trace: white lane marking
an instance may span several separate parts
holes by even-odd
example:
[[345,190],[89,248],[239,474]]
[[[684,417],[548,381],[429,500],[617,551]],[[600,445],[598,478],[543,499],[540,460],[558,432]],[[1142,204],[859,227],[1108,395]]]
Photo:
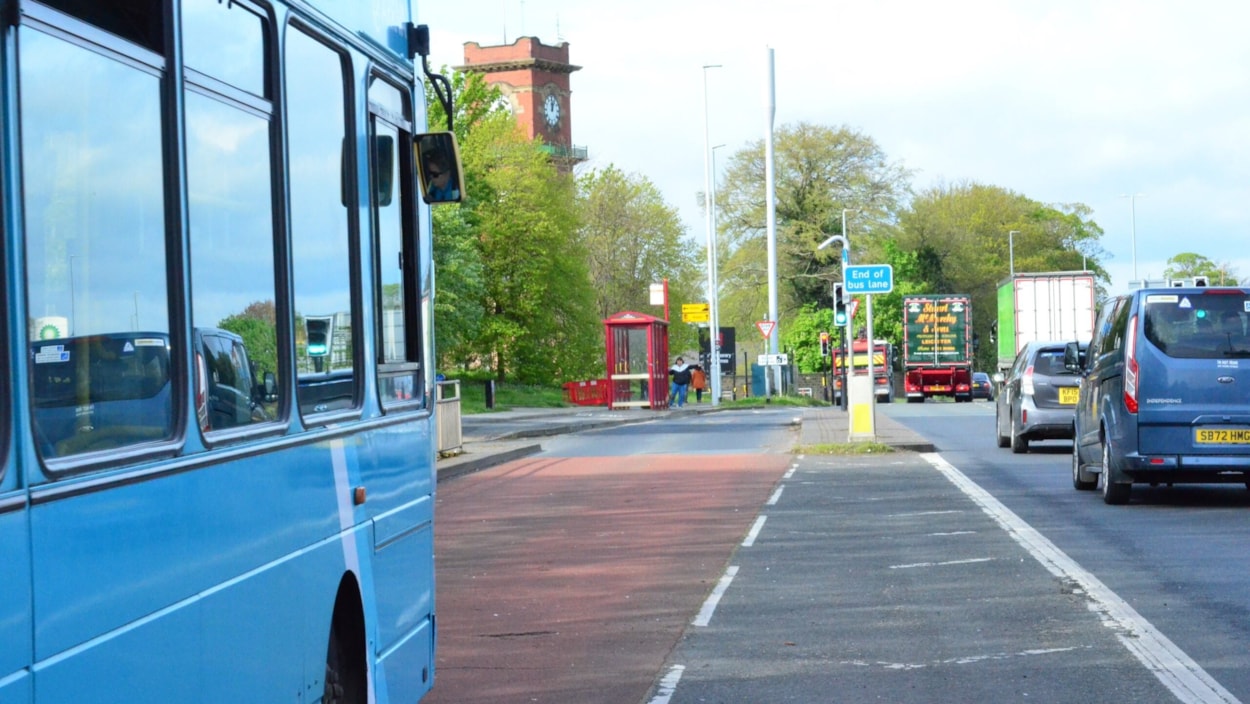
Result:
[[668,704],[671,698],[684,671],[685,667],[681,665],[674,665],[661,680],[657,689],[656,695],[649,701],[649,704]]
[[780,497],[784,489],[783,485],[776,490],[766,503],[766,505],[772,506],[776,504]]
[[753,545],[767,518],[767,516],[760,516],[755,522],[748,534],[741,545],[745,547],[749,547]]
[[860,660],[843,661],[838,664],[860,667],[876,667],[891,670],[914,670],[937,666],[973,664],[988,661],[995,661],[1025,657],[1039,656],[1091,649],[1093,646],[1070,646],[1041,649],[1032,649],[1011,653],[1000,653],[964,656],[939,660],[926,663],[904,663],[881,661],[871,662]]
[[692,623],[695,626],[704,627],[708,625],[721,598],[731,584],[739,569],[737,566],[729,566],[726,571],[704,603]]
[[[797,468],[797,464],[791,466],[787,472],[783,475],[783,479],[788,479],[792,478]],[[800,460],[802,457],[800,455]]]
[[931,537],[941,537],[952,536],[969,535],[976,534],[976,531],[954,531],[950,532],[939,532],[927,534]]
[[1169,639],[1109,588],[978,485],[936,453],[923,453],[923,457],[975,502],[1039,562],[1056,577],[1077,583],[1091,600],[1090,608],[1099,614],[1104,624],[1113,630],[1121,644],[1184,704],[1233,704],[1239,701]]
[[982,563],[991,561],[995,558],[973,558],[968,559],[938,562],[931,562],[915,563],[889,566],[889,569],[906,569],[958,565]]
[[934,511],[929,511],[891,514],[887,517],[892,518],[916,517],[941,515],[956,514],[964,513],[962,510],[936,510]]

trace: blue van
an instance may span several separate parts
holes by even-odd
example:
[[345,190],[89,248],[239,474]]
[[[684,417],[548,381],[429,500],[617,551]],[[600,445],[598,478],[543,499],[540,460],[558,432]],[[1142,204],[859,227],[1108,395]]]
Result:
[[1075,414],[1072,471],[1074,488],[1084,490],[1100,488],[1106,504],[1128,503],[1133,483],[1246,483],[1250,489],[1250,288],[1197,288],[1142,289],[1110,300],[1102,305],[1086,355],[1075,342],[1065,347],[1065,365],[1083,375]]

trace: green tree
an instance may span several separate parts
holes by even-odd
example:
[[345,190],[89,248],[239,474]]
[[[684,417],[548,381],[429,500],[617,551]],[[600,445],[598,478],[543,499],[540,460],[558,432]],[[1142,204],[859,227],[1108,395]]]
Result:
[[462,154],[465,170],[479,175],[465,188],[470,192],[483,269],[483,318],[475,347],[500,381],[510,376],[527,383],[576,378],[591,373],[602,349],[602,334],[595,313],[594,296],[586,266],[586,255],[575,236],[577,225],[572,178],[556,170],[539,144],[526,139],[511,120],[498,115],[482,120],[466,138]]
[[800,308],[781,332],[780,341],[782,348],[789,351],[800,373],[808,374],[826,371],[830,358],[824,357],[821,353],[819,338],[821,332],[831,333],[832,344],[835,348],[842,330],[833,326],[832,311],[829,305],[806,304]]
[[250,360],[261,375],[267,371],[278,374],[278,360],[276,328],[276,314],[274,302],[269,300],[252,302],[242,312],[222,319],[217,326],[236,334],[242,338]]
[[[843,208],[853,210],[848,216],[853,262],[879,261],[879,240],[890,236],[901,199],[908,193],[908,171],[890,160],[871,138],[850,129],[802,123],[780,127],[774,141],[778,313],[783,337],[792,317],[806,304],[828,307],[831,285],[841,277],[839,248],[816,249],[829,236],[842,233]],[[722,288],[721,317],[741,328],[768,317],[768,290],[764,144],[760,141],[750,144],[732,156],[722,183],[718,184],[718,249],[722,256],[719,269]]]
[[1212,285],[1228,285],[1235,286],[1239,284],[1238,275],[1236,269],[1226,262],[1215,262],[1202,255],[1190,252],[1184,252],[1175,255],[1168,260],[1164,273],[1165,277],[1171,279],[1191,279],[1197,276],[1206,276]]
[[[1107,276],[1091,253],[1097,255],[1102,229],[1088,217],[1092,211],[1082,204],[1045,205],[1000,187],[969,183],[935,186],[915,196],[909,209],[901,215],[896,241],[900,251],[914,252],[916,267],[912,275],[926,293],[968,294],[972,298],[973,332],[988,344],[990,328],[997,317],[997,286],[1010,275],[1012,259],[1015,272],[1079,271],[1084,261],[1104,282]],[[979,345],[976,366],[989,369],[996,363],[996,353],[991,344]]]
[[699,263],[700,249],[691,246],[676,209],[665,202],[656,186],[644,176],[626,174],[612,165],[604,169],[586,173],[578,178],[577,207],[580,225],[577,239],[587,255],[589,274],[595,294],[596,311],[600,319],[629,309],[663,317],[663,313],[649,304],[649,286],[668,280],[670,319],[670,350],[696,349],[697,341],[694,327],[679,324],[680,306],[684,303],[704,302],[706,298]]
[[[501,381],[510,377],[525,383],[546,383],[601,372],[594,362],[602,359],[602,332],[594,313],[594,299],[583,251],[575,236],[577,229],[573,180],[553,167],[540,142],[527,140],[500,98],[500,92],[477,73],[451,73],[455,130],[460,143],[466,195],[461,207],[443,206],[435,210],[434,255],[438,274],[435,310],[436,339],[443,364],[487,368]],[[441,107],[427,87],[428,120],[433,128],[446,123]]]

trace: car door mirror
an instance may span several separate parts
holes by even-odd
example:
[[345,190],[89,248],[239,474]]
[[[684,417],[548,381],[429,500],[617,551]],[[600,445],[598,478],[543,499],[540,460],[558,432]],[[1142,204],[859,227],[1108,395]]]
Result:
[[1003,373],[997,372],[991,377],[994,382],[1001,385],[1005,381],[1005,377]]
[[1067,370],[1074,372],[1080,372],[1083,368],[1085,360],[1085,352],[1080,349],[1079,343],[1073,342],[1065,344],[1064,353],[1064,365]]

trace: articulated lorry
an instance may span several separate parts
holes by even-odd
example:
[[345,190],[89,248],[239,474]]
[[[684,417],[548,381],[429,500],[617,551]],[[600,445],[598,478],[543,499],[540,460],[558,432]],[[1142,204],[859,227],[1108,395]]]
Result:
[[909,403],[923,402],[927,398],[943,396],[953,397],[957,402],[970,402],[972,397],[973,332],[970,298],[963,294],[910,295],[903,298],[903,380],[904,392]]
[[994,327],[997,346],[997,367],[1000,372],[1010,368],[1019,350],[1031,341],[1089,341],[1092,337],[1096,314],[1096,289],[1093,275],[1089,272],[1018,273],[1004,280],[999,284],[997,296],[997,321]]

